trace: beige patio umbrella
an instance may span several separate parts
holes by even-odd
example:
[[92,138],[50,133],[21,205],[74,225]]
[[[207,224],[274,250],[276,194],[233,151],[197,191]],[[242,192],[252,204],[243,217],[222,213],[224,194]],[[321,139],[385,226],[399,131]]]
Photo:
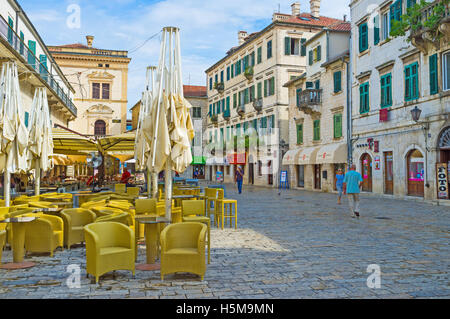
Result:
[[40,172],[41,168],[45,172],[52,168],[52,161],[51,156],[53,152],[53,138],[46,89],[44,87],[36,88],[31,110],[31,115],[29,137],[29,164],[28,166],[30,169],[35,168],[35,195],[40,195]]
[[165,182],[166,218],[170,219],[171,213],[172,189],[172,169],[182,174],[192,161],[191,147],[190,142],[194,135],[193,125],[189,113],[190,104],[183,98],[183,89],[181,71],[181,58],[179,28],[173,27],[165,27],[163,29],[161,50],[156,80],[156,88],[150,119],[144,125],[144,130],[146,133],[146,138],[150,138],[150,155],[148,158],[147,164],[152,173],[158,174],[165,167]]
[[0,171],[4,173],[4,192],[5,206],[9,208],[10,202],[10,173],[23,173],[27,171],[27,156],[26,151],[28,144],[28,132],[24,124],[24,113],[22,109],[22,105],[20,93],[17,66],[14,61],[3,62],[0,80],[0,132],[1,136],[0,147]]

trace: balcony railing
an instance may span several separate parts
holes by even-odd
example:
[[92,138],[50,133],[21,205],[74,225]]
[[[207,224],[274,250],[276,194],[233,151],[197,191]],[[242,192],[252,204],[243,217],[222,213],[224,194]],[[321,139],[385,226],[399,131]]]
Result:
[[[77,109],[72,101],[64,91],[59,84],[55,79],[50,73],[46,65],[42,64],[39,59],[35,55],[9,25],[4,19],[3,16],[0,16],[0,35],[11,45],[13,49],[23,57],[27,62],[54,91],[73,115],[77,117]],[[50,62],[51,66],[54,63]]]
[[322,103],[322,89],[305,89],[304,91],[300,92],[297,96],[297,106],[300,110],[305,112],[305,113],[309,114],[313,112],[320,112],[320,107]]

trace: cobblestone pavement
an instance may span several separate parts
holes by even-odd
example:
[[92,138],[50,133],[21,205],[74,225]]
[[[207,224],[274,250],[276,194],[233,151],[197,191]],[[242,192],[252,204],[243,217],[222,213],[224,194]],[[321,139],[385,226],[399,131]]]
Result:
[[[137,271],[134,279],[129,271],[116,271],[114,278],[112,273],[102,276],[98,285],[92,283],[86,278],[85,265],[85,250],[83,246],[63,251],[58,250],[53,258],[46,255],[31,255],[26,259],[38,263],[35,267],[24,270],[0,270],[0,298],[350,298],[450,298],[450,289],[448,272],[450,261],[449,235],[450,225],[450,208],[411,201],[383,199],[362,195],[361,219],[351,219],[345,200],[341,206],[336,205],[336,195],[323,193],[290,190],[284,191],[279,196],[277,190],[244,186],[244,194],[238,195],[233,185],[227,185],[227,197],[238,199],[238,230],[232,229],[228,226],[223,230],[212,228],[212,257],[203,282],[196,276],[188,274],[168,275],[164,281],[160,280],[159,271]],[[66,282],[69,275],[66,268],[70,264],[76,264],[81,266],[81,288],[68,288]],[[366,272],[369,264],[378,264],[381,271],[381,288],[368,288],[367,279],[372,273]],[[139,250],[138,264],[145,261],[145,250],[143,245]],[[11,262],[12,254],[9,249],[3,253],[3,262]]]

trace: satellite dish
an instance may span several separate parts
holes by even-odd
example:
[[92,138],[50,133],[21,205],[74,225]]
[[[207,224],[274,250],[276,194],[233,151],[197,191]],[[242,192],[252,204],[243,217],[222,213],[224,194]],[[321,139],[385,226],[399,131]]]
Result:
[[87,156],[86,160],[89,167],[98,168],[102,163],[102,157],[98,155],[94,152],[92,152]]

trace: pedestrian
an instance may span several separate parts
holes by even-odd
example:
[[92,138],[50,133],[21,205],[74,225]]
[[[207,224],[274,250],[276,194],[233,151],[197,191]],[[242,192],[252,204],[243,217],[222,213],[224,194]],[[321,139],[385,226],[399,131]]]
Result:
[[343,184],[344,190],[344,194],[348,194],[349,204],[352,217],[360,217],[359,210],[359,205],[360,203],[359,198],[360,188],[362,184],[363,180],[361,174],[356,171],[356,164],[351,164],[350,171],[346,173],[344,179]]
[[340,167],[337,172],[335,180],[336,188],[338,192],[338,205],[342,204],[341,203],[341,199],[343,192],[343,187],[344,177],[345,177],[342,169]]
[[242,167],[239,165],[237,168],[235,176],[235,181],[237,184],[239,194],[243,193],[242,192],[242,188],[243,178],[244,173]]

